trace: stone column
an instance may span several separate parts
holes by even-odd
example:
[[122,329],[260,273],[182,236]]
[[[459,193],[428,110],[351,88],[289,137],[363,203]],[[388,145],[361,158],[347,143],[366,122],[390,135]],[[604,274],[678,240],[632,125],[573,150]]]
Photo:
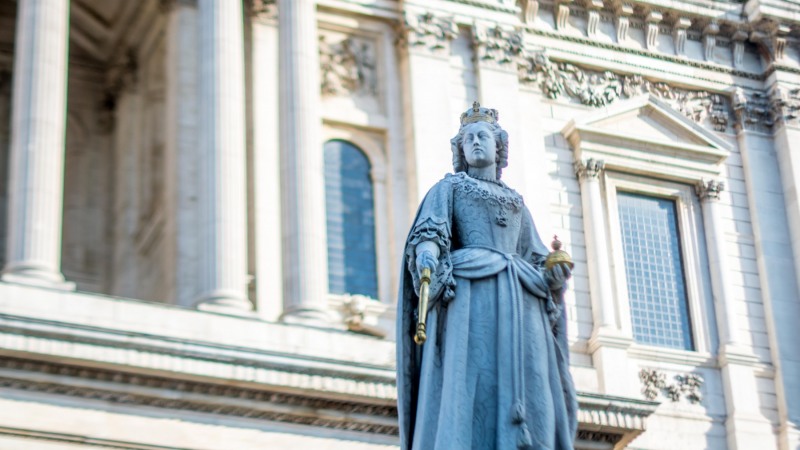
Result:
[[609,257],[610,253],[606,223],[606,210],[602,197],[600,180],[604,166],[603,161],[591,159],[575,162],[575,170],[580,184],[589,280],[589,286],[594,324],[593,333],[589,340],[589,348],[598,376],[598,382],[601,392],[613,395],[636,395],[636,370],[631,367],[627,355],[627,349],[633,342],[631,336],[624,336],[616,318],[616,311]]
[[198,232],[197,225],[199,217],[198,191],[201,187],[198,177],[199,161],[197,156],[198,114],[198,40],[199,34],[197,0],[161,0],[162,9],[166,16],[166,99],[165,156],[166,174],[165,181],[168,217],[166,226],[171,258],[167,265],[174,272],[171,299],[174,303],[184,306],[192,306],[199,292],[198,255]]
[[331,320],[327,311],[328,280],[324,178],[324,163],[321,138],[319,59],[316,2],[312,0],[278,0],[280,50],[279,65],[281,131],[280,135],[282,203],[282,239],[284,246],[284,321],[326,326]]
[[250,51],[251,83],[250,107],[252,124],[251,183],[253,220],[252,235],[252,248],[255,272],[255,300],[258,317],[271,321],[278,320],[283,311],[282,231],[280,150],[279,81],[279,28],[277,6],[269,0],[253,0],[251,7],[251,46]]
[[200,309],[220,309],[234,313],[252,310],[252,305],[247,297],[247,237],[244,74],[243,11],[241,1],[217,0],[198,0],[200,33],[199,68],[199,107],[198,156],[200,160],[199,255],[200,292],[195,302]]
[[60,270],[66,113],[68,56],[69,0],[19,0],[18,5],[14,67],[9,195],[7,260],[2,279],[6,281],[71,289],[75,284],[65,282]]
[[[748,204],[753,230],[759,279],[765,313],[765,322],[769,336],[772,363],[775,368],[775,385],[778,414],[778,448],[795,448],[800,440],[797,425],[799,398],[798,381],[800,377],[800,347],[794,344],[800,307],[795,268],[796,263],[789,245],[791,231],[785,208],[786,192],[777,173],[784,174],[781,166],[779,144],[773,140],[772,130],[768,127],[770,110],[767,99],[760,93],[745,94],[741,89],[737,89],[733,101],[736,118],[735,126],[746,186]],[[722,351],[720,358],[728,412],[726,424],[729,449],[759,448],[764,446],[763,437],[771,434],[772,425],[754,410],[759,404],[753,371],[759,370],[756,362]]]

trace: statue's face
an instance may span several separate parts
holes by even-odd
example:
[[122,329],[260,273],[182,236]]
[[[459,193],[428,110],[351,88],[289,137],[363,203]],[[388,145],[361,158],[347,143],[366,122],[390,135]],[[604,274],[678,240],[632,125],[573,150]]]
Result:
[[468,165],[472,167],[481,168],[490,166],[496,163],[497,148],[494,136],[489,125],[484,122],[476,122],[466,126],[464,130],[463,151]]

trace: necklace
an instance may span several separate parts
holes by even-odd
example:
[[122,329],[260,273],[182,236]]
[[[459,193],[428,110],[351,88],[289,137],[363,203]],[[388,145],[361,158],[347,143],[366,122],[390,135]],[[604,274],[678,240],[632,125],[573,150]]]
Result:
[[486,177],[482,177],[473,175],[469,175],[470,177],[474,179],[492,183],[497,185],[503,187],[503,186],[502,182],[496,179]]

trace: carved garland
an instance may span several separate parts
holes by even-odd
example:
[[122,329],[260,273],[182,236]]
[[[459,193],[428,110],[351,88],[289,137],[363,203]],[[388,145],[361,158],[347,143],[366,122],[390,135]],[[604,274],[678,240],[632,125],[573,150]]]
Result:
[[676,109],[695,122],[702,124],[708,122],[716,131],[727,132],[730,112],[729,101],[725,95],[674,87],[666,83],[648,80],[640,75],[623,75],[608,71],[601,72],[587,69],[565,62],[554,62],[543,52],[525,57],[519,64],[519,76],[521,81],[527,83],[538,83],[542,91],[551,99],[565,97],[590,107],[603,107],[620,100],[643,94],[651,94],[668,102]]
[[663,372],[653,369],[642,369],[639,373],[639,377],[642,384],[642,393],[647,399],[652,400],[658,397],[659,393],[668,398],[673,402],[677,402],[683,397],[692,404],[696,404],[702,402],[702,397],[701,388],[704,381],[701,376],[693,373],[679,374],[674,376],[675,383],[667,383],[666,376]]

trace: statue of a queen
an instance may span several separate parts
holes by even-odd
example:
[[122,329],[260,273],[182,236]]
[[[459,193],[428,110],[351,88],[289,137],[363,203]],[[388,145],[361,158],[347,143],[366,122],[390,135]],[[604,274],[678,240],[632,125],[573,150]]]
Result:
[[[398,406],[402,449],[531,449],[572,450],[576,427],[577,400],[569,366],[563,295],[566,281],[571,275],[569,264],[544,265],[548,252],[538,235],[530,213],[519,194],[499,179],[508,159],[508,135],[498,124],[498,111],[480,106],[477,102],[462,115],[459,132],[451,141],[455,174],[448,174],[427,193],[419,208],[406,243],[398,304],[397,367]],[[430,271],[426,325],[427,342],[418,346],[414,340],[419,314],[420,280],[425,269]]]

